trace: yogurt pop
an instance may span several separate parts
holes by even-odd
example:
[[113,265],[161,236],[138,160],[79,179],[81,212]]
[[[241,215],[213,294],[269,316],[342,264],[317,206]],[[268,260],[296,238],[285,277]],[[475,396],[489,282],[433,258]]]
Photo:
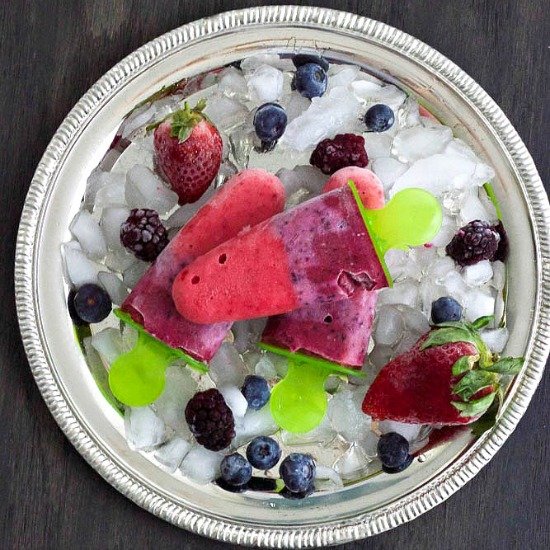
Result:
[[[360,288],[348,299],[307,306],[286,314],[274,316],[269,319],[262,336],[263,342],[288,349],[293,352],[300,350],[317,355],[334,362],[356,367],[362,367],[369,343],[377,296],[376,291]],[[385,203],[382,184],[376,175],[367,168],[349,167],[336,171],[324,187],[325,192],[345,186],[350,179],[354,181],[363,204],[366,208],[373,209],[381,208]]]
[[180,314],[194,322],[206,324],[286,313],[307,305],[324,303],[351,297],[354,293],[363,289],[372,290],[388,286],[386,275],[370,237],[352,189],[348,186],[328,192],[275,216],[244,233],[224,243],[197,259],[179,273],[173,284],[173,299]]
[[261,169],[248,169],[235,175],[203,206],[172,240],[141,279],[120,308],[127,313],[151,335],[173,348],[178,348],[197,360],[208,361],[216,353],[231,325],[227,322],[206,325],[198,325],[182,317],[175,308],[171,292],[173,280],[183,267],[199,256],[236,235],[244,228],[253,226],[283,210],[285,198],[284,187],[277,177]]

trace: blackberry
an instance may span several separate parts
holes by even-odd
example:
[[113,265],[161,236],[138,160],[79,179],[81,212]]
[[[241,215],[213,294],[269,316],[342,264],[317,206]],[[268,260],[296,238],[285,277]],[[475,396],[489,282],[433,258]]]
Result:
[[167,231],[155,210],[147,209],[132,209],[128,218],[121,226],[120,233],[120,238],[124,247],[131,252],[139,259],[149,262],[153,262],[168,244],[168,236]]
[[338,134],[332,139],[325,139],[318,143],[310,158],[310,164],[317,167],[325,174],[331,174],[344,167],[350,166],[367,167],[369,160],[365,148],[365,141],[363,137],[355,134]]
[[191,431],[195,437],[196,441],[207,449],[214,451],[218,451],[224,449],[229,446],[235,435],[235,426],[233,414],[227,405],[221,393],[215,388],[196,393],[188,403],[185,410],[185,417]]
[[500,238],[497,250],[492,260],[499,260],[503,262],[507,259],[508,254],[509,250],[509,243],[507,234],[501,220],[492,228],[499,234]]
[[496,253],[501,239],[499,233],[487,222],[475,220],[463,227],[457,232],[446,248],[447,255],[454,259],[461,266],[473,265],[483,260],[490,260],[494,259]]

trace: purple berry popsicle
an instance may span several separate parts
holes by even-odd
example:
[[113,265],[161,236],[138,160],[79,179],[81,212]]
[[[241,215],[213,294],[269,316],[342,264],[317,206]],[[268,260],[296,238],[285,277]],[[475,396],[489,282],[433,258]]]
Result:
[[355,293],[364,289],[371,290],[387,286],[388,282],[351,187],[346,186],[326,193],[273,217],[217,247],[194,261],[179,273],[173,284],[173,299],[180,314],[196,323],[206,324],[281,314],[312,304],[320,304],[350,297]]
[[283,210],[285,199],[284,187],[277,177],[261,169],[248,169],[235,175],[203,206],[172,240],[140,280],[121,307],[122,311],[126,312],[150,334],[171,347],[180,349],[197,360],[208,361],[216,353],[230,327],[228,322],[198,325],[182,317],[177,311],[172,298],[172,284],[175,277],[185,266],[221,243],[235,236],[245,228],[256,225]]
[[[288,349],[292,352],[301,351],[317,355],[334,362],[354,367],[362,366],[367,350],[371,332],[377,296],[376,291],[363,288],[355,292],[350,298],[331,302],[306,306],[289,313],[270,317],[262,336],[262,342]],[[341,187],[347,186],[347,181],[353,179],[364,206],[369,209],[377,209],[383,207],[384,203],[383,187],[376,175],[366,168],[349,167],[337,171],[329,180],[324,188],[325,192]]]

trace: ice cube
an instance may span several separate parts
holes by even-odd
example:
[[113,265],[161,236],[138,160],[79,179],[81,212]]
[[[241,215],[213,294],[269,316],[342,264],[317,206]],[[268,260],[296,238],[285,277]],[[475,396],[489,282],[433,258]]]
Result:
[[341,478],[337,471],[332,468],[325,466],[317,464],[316,467],[315,480],[327,480],[331,481],[334,489],[343,488],[343,483]]
[[236,434],[232,446],[237,448],[250,441],[255,437],[262,435],[271,435],[279,429],[271,414],[269,404],[258,410],[248,409],[243,418],[238,420],[235,425],[235,430]]
[[119,187],[124,185],[125,179],[123,175],[117,173],[100,171],[96,169],[90,175],[87,181],[84,202],[84,207],[89,210],[91,210],[96,202],[97,193],[105,186],[110,186]]
[[229,138],[232,160],[239,169],[244,169],[248,166],[250,155],[254,146],[254,132],[248,125],[243,125],[231,133]]
[[386,158],[390,156],[390,153],[392,140],[390,136],[384,133],[368,132],[364,132],[363,136],[365,140],[365,148],[369,158],[372,161],[378,158]]
[[492,263],[493,274],[493,278],[491,282],[492,286],[498,291],[502,291],[505,285],[506,279],[506,267],[504,263],[497,260]]
[[423,274],[427,272],[430,267],[436,259],[437,255],[437,251],[435,247],[427,246],[419,246],[412,249],[411,250],[410,254],[415,260],[420,270]]
[[411,332],[406,331],[401,339],[395,348],[393,352],[393,357],[396,357],[408,351],[415,345],[418,340],[419,336],[417,333]]
[[261,65],[250,74],[246,75],[246,79],[250,98],[256,105],[261,105],[265,103],[278,101],[281,96],[283,88],[283,75],[281,71],[269,65]]
[[493,276],[493,269],[489,260],[483,260],[474,265],[466,266],[463,271],[463,278],[467,285],[474,286],[481,286],[490,281]]
[[184,226],[206,202],[208,202],[217,190],[211,185],[200,198],[196,202],[183,205],[180,207],[166,220],[165,225],[168,228],[176,228],[178,229]]
[[124,353],[131,351],[137,343],[138,337],[138,332],[136,329],[125,323],[123,323],[122,330],[122,348]]
[[378,374],[379,370],[389,362],[391,358],[392,353],[392,349],[389,347],[381,345],[375,345],[375,346],[369,355],[369,362],[371,363],[366,370],[367,374],[372,373],[373,374],[372,379]]
[[104,235],[102,230],[98,223],[87,210],[81,210],[76,215],[70,225],[70,230],[81,246],[82,250],[90,260],[99,260],[105,257],[107,251],[107,247]]
[[486,316],[493,315],[495,310],[495,298],[486,290],[476,288],[465,293],[463,305],[464,307],[464,314],[467,321],[472,322],[481,317]]
[[397,283],[396,282],[392,288],[386,288],[381,290],[378,295],[378,304],[381,305],[385,304],[387,305],[402,304],[407,305],[412,307],[416,307],[418,300],[418,294],[419,288],[418,284],[410,280],[405,280]]
[[129,209],[121,207],[116,207],[112,208],[107,208],[103,210],[100,224],[106,239],[107,245],[110,250],[118,250],[122,248],[122,244],[120,238],[120,226],[126,221],[130,214]]
[[183,460],[191,448],[191,443],[177,436],[160,447],[155,454],[155,459],[163,465],[170,473],[174,473],[181,464]]
[[301,189],[306,189],[310,194],[315,195],[321,193],[322,189],[328,180],[328,176],[324,174],[318,169],[310,165],[299,165],[291,169],[283,168],[276,173],[284,185],[287,198]]
[[185,409],[189,401],[197,391],[197,383],[186,368],[174,365],[169,367],[166,371],[166,377],[165,388],[163,392],[154,403],[154,407],[159,417],[173,430],[179,435],[188,438],[190,433],[185,417]]
[[257,54],[246,58],[242,60],[240,65],[241,69],[244,73],[249,73],[254,71],[262,65],[269,65],[278,69],[288,71],[294,71],[294,66],[291,59],[281,59],[278,54],[263,53],[265,54]]
[[421,158],[428,157],[443,150],[446,144],[452,137],[452,133],[451,129],[442,125],[437,127],[427,128],[418,126],[401,130],[397,133],[393,141],[392,151],[398,158],[401,162],[413,162]]
[[401,162],[396,159],[389,157],[379,157],[374,159],[371,167],[373,172],[379,177],[383,184],[385,190],[389,190],[392,186],[397,178],[403,174],[408,169],[408,165]]
[[241,387],[247,372],[246,366],[234,345],[228,342],[224,342],[211,360],[209,367],[209,374],[211,378],[218,387],[225,385],[233,385]]
[[445,278],[449,272],[455,270],[455,263],[449,256],[446,256],[435,259],[429,267],[427,271],[426,276],[438,284],[443,283]]
[[401,314],[395,307],[389,306],[385,306],[380,308],[377,314],[375,327],[373,337],[377,344],[391,346],[397,342],[402,335],[404,327]]
[[486,213],[487,217],[486,219],[495,223],[498,221],[498,216],[494,205],[491,200],[488,196],[485,190],[479,190],[479,195],[478,197]]
[[405,93],[394,85],[388,84],[382,86],[370,81],[363,80],[359,80],[352,83],[351,87],[355,95],[370,105],[379,103],[388,104],[396,113],[407,97]]
[[398,177],[390,192],[392,196],[400,190],[411,187],[415,187],[424,189],[439,197],[450,189],[463,189],[470,187],[482,185],[487,179],[487,173],[481,164],[467,158],[447,153],[439,153],[416,161],[411,166],[404,174]]
[[259,359],[255,366],[255,374],[264,378],[267,380],[271,380],[277,378],[277,371],[274,364],[268,356],[264,354]]
[[419,292],[422,312],[427,316],[431,315],[431,303],[441,297],[449,295],[447,289],[441,284],[435,282],[429,278],[425,278],[421,283]]
[[405,306],[400,306],[401,314],[403,320],[406,328],[409,332],[419,336],[428,332],[430,327],[428,318],[418,309]]
[[125,189],[125,179],[120,178],[120,174],[116,174],[117,178],[102,186],[97,192],[95,196],[95,208],[105,208],[117,206],[126,206]]
[[122,337],[120,331],[114,328],[107,328],[93,335],[91,339],[91,344],[102,357],[108,365],[112,364],[117,358],[117,357],[123,353],[122,342]]
[[297,151],[303,151],[314,146],[323,139],[334,136],[356,121],[360,113],[361,105],[352,93],[344,87],[337,87],[320,97],[313,99],[309,108],[301,115],[289,123],[280,141],[281,145]]
[[105,272],[100,272],[97,276],[102,287],[106,290],[110,297],[114,305],[121,305],[128,295],[128,290],[125,285],[115,273]]
[[244,98],[248,92],[247,84],[242,72],[236,68],[231,66],[226,68],[218,75],[219,81],[219,88],[221,92],[230,97],[236,96],[239,100]]
[[218,388],[228,406],[231,410],[235,419],[243,418],[248,408],[248,402],[238,387],[226,385]]
[[311,100],[303,96],[294,90],[292,93],[288,95],[288,99],[283,103],[287,116],[287,124],[293,120],[304,113],[308,109],[311,104]]
[[178,195],[166,187],[160,178],[155,175],[150,169],[143,165],[135,164],[127,173],[127,177],[125,191],[126,202],[130,208],[149,208],[155,210],[158,214],[163,215],[172,209],[178,203]]
[[215,452],[208,450],[201,446],[198,446],[191,449],[185,457],[181,465],[180,469],[183,475],[195,482],[201,484],[206,484],[216,479],[219,475],[221,462],[224,456],[224,452]]
[[460,210],[460,215],[461,225],[465,225],[471,221],[476,220],[491,221],[490,216],[478,196],[478,189],[476,188],[471,192],[467,193],[464,198]]
[[408,97],[398,110],[397,114],[397,118],[398,122],[401,127],[412,127],[419,126],[421,123],[419,111],[419,105],[412,97]]
[[165,435],[166,431],[164,423],[149,407],[130,407],[126,409],[125,418],[125,430],[126,438],[130,447],[134,450],[149,450],[163,443],[166,439]]
[[281,440],[284,445],[292,446],[321,445],[325,446],[330,444],[334,440],[337,435],[331,425],[328,415],[325,415],[323,421],[315,428],[306,433],[293,433],[285,431],[281,431]]
[[369,466],[370,460],[360,446],[352,444],[348,450],[335,462],[334,467],[335,471],[338,472],[342,479],[351,481],[358,480],[365,476],[369,473]]
[[328,83],[327,90],[329,91],[337,87],[347,87],[356,79],[359,72],[359,67],[354,65],[332,65],[329,69],[328,74]]
[[447,245],[452,239],[458,228],[458,227],[454,219],[448,216],[444,215],[442,221],[442,225],[438,233],[432,240],[432,244],[437,247],[443,247]]
[[504,349],[508,340],[509,336],[509,332],[507,328],[503,327],[504,328],[488,329],[481,332],[481,338],[493,353],[501,353]]
[[102,270],[104,270],[104,266],[96,263],[86,257],[79,244],[75,240],[61,245],[68,277],[72,284],[76,287],[78,287],[86,283],[98,284],[98,273]]
[[365,436],[359,444],[361,448],[369,459],[372,460],[377,458],[378,454],[377,448],[379,439],[379,435],[372,431],[370,431],[365,434]]
[[123,281],[126,286],[131,289],[134,287],[144,274],[147,269],[148,269],[150,264],[142,261],[137,261],[134,263],[123,272]]
[[448,272],[443,281],[443,283],[448,294],[450,296],[454,298],[459,302],[463,304],[465,296],[469,291],[469,289],[461,275],[455,270],[453,270]]
[[422,429],[422,425],[418,424],[411,424],[393,421],[394,420],[384,420],[379,422],[378,427],[382,434],[393,432],[397,433],[401,435],[411,443],[417,439]]
[[337,393],[330,399],[327,411],[327,415],[331,423],[332,427],[341,437],[350,442],[359,440],[370,428],[371,421],[370,417],[364,414],[361,409],[361,404],[365,394],[365,389],[361,387],[355,390],[344,389],[343,391]]
[[114,271],[121,273],[129,268],[138,261],[135,256],[123,248],[118,249],[108,253],[105,259],[105,266]]
[[234,99],[223,96],[215,98],[211,98],[206,107],[204,112],[220,130],[227,132],[242,124],[249,114],[248,110],[240,103]]
[[232,327],[232,331],[234,335],[234,345],[239,353],[244,353],[249,348],[257,343],[265,327],[267,319],[265,318],[259,318],[257,319],[253,319],[241,321],[234,323]]
[[457,156],[464,157],[473,161],[477,163],[479,160],[473,150],[462,140],[458,138],[454,138],[449,141],[445,148],[445,152]]

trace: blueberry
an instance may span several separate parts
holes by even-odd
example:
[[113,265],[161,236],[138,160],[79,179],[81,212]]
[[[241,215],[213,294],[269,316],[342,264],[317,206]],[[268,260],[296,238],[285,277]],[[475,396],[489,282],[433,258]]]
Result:
[[436,324],[452,321],[459,321],[462,316],[462,307],[453,297],[442,297],[431,303],[431,315],[433,323]]
[[262,470],[267,470],[275,466],[281,457],[281,450],[277,442],[272,438],[264,436],[260,436],[253,439],[248,446],[246,452],[247,459],[253,467]]
[[279,105],[275,103],[267,103],[260,106],[256,111],[253,122],[256,133],[259,139],[263,142],[272,143],[277,141],[283,134],[286,128],[287,122],[287,116],[285,110]]
[[368,109],[364,117],[364,121],[369,131],[374,132],[383,132],[391,128],[395,120],[394,112],[389,106],[382,104],[376,104]]
[[326,72],[321,66],[316,63],[307,63],[297,68],[293,81],[293,88],[297,90],[301,95],[307,98],[319,97],[323,95],[327,89],[328,79]]
[[234,453],[224,457],[221,463],[220,469],[221,473],[221,479],[229,485],[238,486],[245,485],[252,478],[252,466],[243,456],[238,453]]
[[409,442],[401,435],[395,432],[391,432],[382,435],[379,440],[377,448],[378,457],[384,467],[394,470],[400,468],[404,469],[404,465],[409,459]]
[[329,62],[324,58],[318,55],[314,54],[298,54],[292,57],[293,65],[297,68],[306,64],[313,63],[318,65],[326,71],[328,71],[329,67]]
[[414,459],[413,455],[409,455],[407,459],[398,467],[394,468],[391,468],[384,465],[382,466],[382,470],[387,473],[390,474],[398,473],[404,470],[410,466]]
[[270,395],[269,387],[267,382],[264,378],[254,375],[248,375],[245,379],[241,390],[248,403],[250,408],[256,410],[260,409],[269,401]]
[[75,309],[74,299],[77,292],[73,289],[71,289],[68,295],[67,303],[70,316],[73,322],[77,326],[83,326],[88,324],[80,318],[77,313]]
[[314,480],[316,468],[314,461],[310,454],[294,453],[290,453],[283,461],[280,466],[279,471],[287,489],[293,493],[298,493],[307,492]]
[[111,311],[112,307],[112,302],[107,292],[102,288],[94,284],[85,284],[76,291],[74,298],[74,310],[77,316],[83,321],[87,323],[98,323],[105,319]]
[[295,492],[290,491],[286,486],[281,490],[279,494],[285,498],[292,500],[297,500],[305,498],[314,492],[315,488],[313,482],[312,482],[305,491]]

